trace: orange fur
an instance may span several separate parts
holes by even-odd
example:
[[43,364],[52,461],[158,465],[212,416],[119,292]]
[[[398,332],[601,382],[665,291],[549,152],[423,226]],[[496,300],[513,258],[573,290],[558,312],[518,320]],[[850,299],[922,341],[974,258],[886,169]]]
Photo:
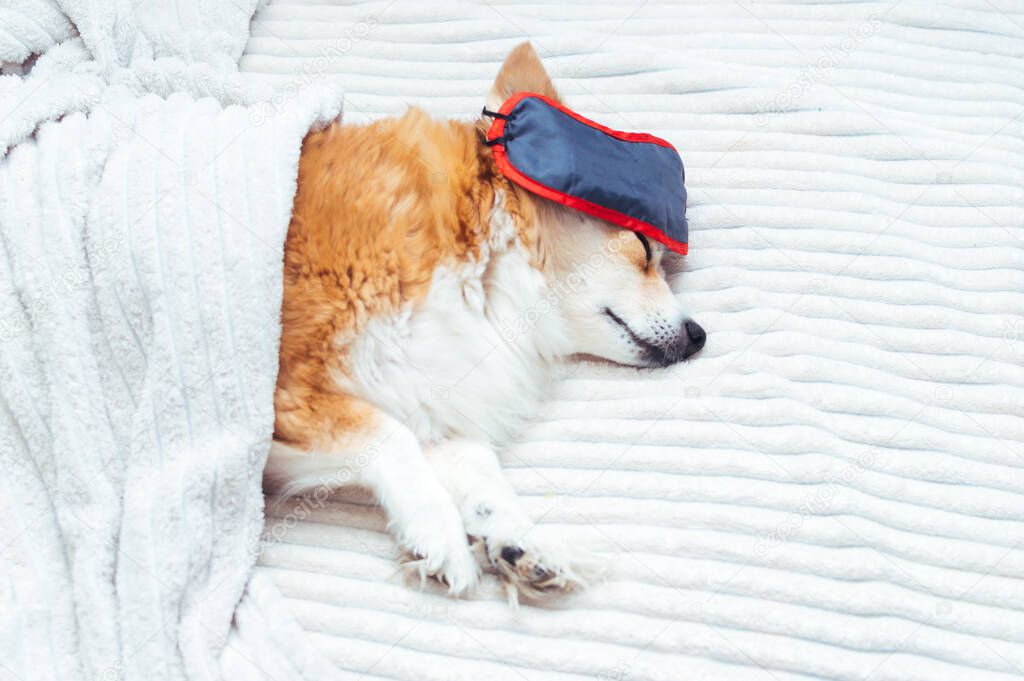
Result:
[[535,240],[528,230],[530,209],[497,173],[492,158],[473,124],[435,120],[414,107],[401,117],[363,125],[336,124],[307,136],[302,149],[293,214],[285,246],[284,291],[279,377],[275,403],[277,440],[306,446],[364,425],[371,411],[367,405],[340,392],[331,376],[345,372],[345,352],[336,339],[356,335],[369,317],[396,313],[403,302],[416,302],[425,295],[437,266],[476,257],[486,233],[497,190],[505,192],[505,207],[517,220],[524,244]]
[[[372,406],[339,390],[334,377],[347,374],[345,346],[338,339],[355,337],[369,318],[397,313],[402,305],[423,300],[437,266],[476,258],[489,230],[488,220],[500,190],[504,210],[514,218],[520,240],[541,267],[543,262],[536,227],[539,203],[499,175],[488,147],[481,142],[487,124],[435,120],[413,107],[404,116],[363,125],[334,124],[305,138],[300,158],[297,191],[285,247],[280,365],[275,398],[275,439],[308,448],[366,428],[373,417]],[[557,98],[557,93],[533,48],[526,42],[510,52],[494,84],[491,99],[525,89]]]

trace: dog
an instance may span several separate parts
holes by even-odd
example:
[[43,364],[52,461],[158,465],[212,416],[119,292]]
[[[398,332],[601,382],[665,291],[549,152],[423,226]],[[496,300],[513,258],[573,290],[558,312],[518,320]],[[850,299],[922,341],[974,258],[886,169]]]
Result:
[[[275,432],[265,476],[266,488],[286,496],[352,484],[370,488],[386,512],[391,530],[412,568],[441,581],[454,596],[472,589],[483,569],[497,573],[514,592],[534,601],[583,587],[600,573],[591,555],[562,541],[542,538],[503,474],[494,448],[507,441],[536,403],[554,369],[570,356],[588,356],[637,367],[661,367],[686,359],[703,347],[706,333],[687,314],[666,281],[675,254],[640,235],[530,193],[501,176],[484,136],[488,123],[437,120],[412,107],[403,116],[362,125],[336,123],[307,135],[302,148],[293,214],[285,245],[280,365],[275,397]],[[508,55],[486,101],[495,112],[512,93],[528,91],[561,101],[532,45],[524,42]]]

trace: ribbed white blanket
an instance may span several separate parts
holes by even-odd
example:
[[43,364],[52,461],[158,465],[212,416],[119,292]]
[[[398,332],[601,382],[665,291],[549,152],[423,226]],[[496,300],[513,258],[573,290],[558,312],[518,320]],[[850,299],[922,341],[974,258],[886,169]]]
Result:
[[509,610],[493,582],[463,602],[405,586],[393,575],[395,551],[380,514],[360,496],[283,508],[268,524],[258,572],[272,579],[314,644],[351,679],[674,680],[714,679],[979,680],[1019,678],[1024,672],[1024,132],[1024,9],[1017,3],[973,0],[952,8],[928,2],[608,4],[423,4],[372,2],[343,6],[276,0],[258,15],[241,67],[292,94],[322,75],[345,90],[348,121],[395,114],[414,102],[439,115],[475,115],[502,58],[517,41],[531,37],[571,106],[613,127],[651,131],[672,141],[684,153],[690,197],[691,251],[680,289],[710,337],[701,356],[669,371],[642,372],[596,365],[574,366],[504,464],[537,519],[599,546],[613,561],[609,581],[554,610]]

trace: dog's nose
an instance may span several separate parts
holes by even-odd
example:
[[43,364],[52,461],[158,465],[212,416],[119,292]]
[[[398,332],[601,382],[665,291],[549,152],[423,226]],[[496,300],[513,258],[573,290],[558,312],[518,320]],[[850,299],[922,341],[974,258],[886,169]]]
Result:
[[684,325],[687,335],[694,345],[696,345],[698,349],[703,347],[706,340],[706,333],[700,325],[691,320],[687,320]]
[[691,320],[687,320],[684,325],[685,331],[689,340],[684,355],[684,359],[696,353],[704,347],[706,339],[706,333],[700,325]]

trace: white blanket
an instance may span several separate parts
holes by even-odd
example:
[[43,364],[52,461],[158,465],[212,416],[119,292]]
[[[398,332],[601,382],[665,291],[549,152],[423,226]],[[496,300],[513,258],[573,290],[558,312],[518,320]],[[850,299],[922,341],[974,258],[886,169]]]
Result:
[[273,580],[318,649],[340,667],[337,678],[436,680],[843,679],[948,681],[1019,678],[1024,671],[1024,227],[1024,16],[1019,3],[973,0],[954,8],[929,2],[802,3],[458,4],[369,2],[344,7],[280,0],[259,13],[241,66],[287,92],[320,75],[346,90],[346,116],[353,121],[399,113],[412,102],[440,115],[475,115],[504,54],[530,36],[571,105],[612,127],[653,131],[677,144],[686,162],[692,232],[681,293],[709,334],[706,350],[686,365],[651,373],[586,364],[571,371],[521,442],[502,458],[538,522],[555,525],[608,553],[614,567],[608,582],[554,610],[509,610],[491,581],[473,598],[457,602],[401,584],[393,575],[395,551],[380,514],[359,497],[310,502],[269,521],[259,572]]
[[341,103],[332,91],[308,87],[283,104],[243,108],[261,95],[236,73],[255,3],[112,2],[59,4],[25,0],[0,6],[0,130],[0,677],[6,679],[102,680],[213,679],[242,679],[258,649],[261,668],[287,667],[303,648],[279,617],[268,627],[262,613],[274,603],[275,593],[249,581],[263,521],[261,474],[272,429],[281,289],[282,246],[290,215],[301,140],[311,126],[334,119]]

